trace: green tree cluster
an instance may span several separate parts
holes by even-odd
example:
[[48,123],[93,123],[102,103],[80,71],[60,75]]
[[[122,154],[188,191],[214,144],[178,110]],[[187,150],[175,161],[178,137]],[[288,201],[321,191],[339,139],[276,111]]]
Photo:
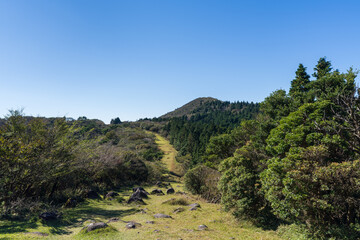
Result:
[[238,217],[247,217],[261,224],[276,224],[280,221],[306,225],[313,238],[355,239],[359,237],[360,207],[359,131],[360,101],[358,91],[355,85],[356,72],[351,69],[347,72],[332,71],[331,63],[324,58],[320,58],[313,75],[315,79],[311,81],[304,66],[300,64],[288,94],[283,90],[275,91],[260,104],[260,114],[253,120],[244,122],[231,133],[210,138],[207,149],[209,165],[219,169],[222,174],[219,184],[224,206]]
[[218,101],[205,102],[201,107],[193,111],[191,117],[186,116],[169,119],[164,129],[164,130],[171,142],[178,151],[180,156],[185,156],[186,154],[190,154],[192,158],[192,166],[204,161],[203,158],[206,151],[206,145],[208,144],[211,137],[224,133],[229,132],[238,125],[241,121],[251,119],[259,112],[259,105],[255,103],[241,102],[234,102],[234,103]]

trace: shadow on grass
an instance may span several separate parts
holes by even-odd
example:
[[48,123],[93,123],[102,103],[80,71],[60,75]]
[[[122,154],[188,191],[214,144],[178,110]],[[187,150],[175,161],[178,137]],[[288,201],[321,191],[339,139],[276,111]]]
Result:
[[14,221],[7,220],[3,221],[0,221],[0,234],[16,233],[21,232],[26,232],[26,229],[31,228],[35,228],[37,227],[37,223],[36,222],[22,221]]
[[[70,227],[82,227],[84,222],[88,220],[100,219],[104,219],[104,221],[112,217],[116,217],[121,218],[125,216],[133,214],[137,212],[137,210],[133,208],[129,209],[121,210],[116,209],[114,210],[105,209],[97,206],[94,206],[88,202],[85,202],[77,207],[70,209],[66,209],[61,219],[52,221],[41,221],[37,222],[19,221],[0,221],[0,234],[11,233],[17,233],[26,232],[30,229],[34,229],[41,225],[48,227],[51,234],[61,235],[66,234],[70,234],[73,233],[67,229]],[[99,204],[104,204],[103,202],[99,202]]]

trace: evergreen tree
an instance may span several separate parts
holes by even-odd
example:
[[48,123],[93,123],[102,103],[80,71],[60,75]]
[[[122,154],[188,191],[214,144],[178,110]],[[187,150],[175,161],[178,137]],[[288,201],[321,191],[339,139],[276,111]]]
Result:
[[307,102],[306,99],[306,95],[309,90],[310,77],[306,72],[306,68],[302,65],[304,64],[299,64],[299,66],[296,72],[296,75],[294,80],[292,80],[290,89],[289,94],[294,100],[299,101],[301,105],[302,103]]
[[118,117],[116,118],[111,120],[110,124],[120,124],[121,122],[120,118]]
[[319,59],[318,63],[314,69],[316,71],[313,73],[313,77],[316,77],[316,79],[319,79],[323,77],[328,73],[330,73],[332,69],[331,64],[331,62],[326,60],[326,57],[324,57]]

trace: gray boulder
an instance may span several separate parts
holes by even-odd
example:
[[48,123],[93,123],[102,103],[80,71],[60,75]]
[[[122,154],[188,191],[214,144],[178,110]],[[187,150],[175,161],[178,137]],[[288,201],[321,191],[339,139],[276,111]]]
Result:
[[129,221],[129,223],[128,221],[125,227],[128,229],[133,229],[138,227],[142,225],[141,224],[133,221]]
[[201,207],[200,204],[196,203],[194,203],[187,206],[192,207],[200,208]]
[[155,190],[151,191],[151,194],[158,195],[164,195],[163,191],[160,189],[153,189]]
[[157,213],[159,214],[155,214],[154,217],[157,218],[173,218],[170,216],[165,214]]
[[179,213],[185,211],[185,209],[181,207],[177,208],[172,212],[175,213]]
[[105,223],[103,222],[98,222],[96,223],[91,223],[87,226],[84,228],[86,228],[86,232],[89,232],[94,231],[94,230],[108,227],[109,226]]
[[146,194],[149,195],[149,193],[142,187],[134,187],[133,190],[133,192],[135,192],[139,190],[140,190]]
[[198,228],[198,230],[205,230],[209,228],[205,225],[199,225]]
[[166,193],[169,194],[174,194],[175,192],[176,191],[172,188],[168,188],[170,189],[167,189]]
[[147,193],[145,193],[147,192],[140,189],[137,189],[136,192],[133,193],[128,200],[127,203],[137,202],[140,203],[145,204],[143,200],[143,198],[147,199],[148,197]]

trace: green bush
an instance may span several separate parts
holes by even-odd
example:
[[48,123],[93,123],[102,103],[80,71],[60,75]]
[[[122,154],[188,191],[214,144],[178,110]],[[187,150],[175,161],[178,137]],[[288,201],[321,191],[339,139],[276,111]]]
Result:
[[220,193],[217,187],[220,176],[219,172],[211,168],[201,165],[200,165],[188,171],[184,176],[185,188],[194,194],[199,194],[204,198],[211,202],[219,202],[221,197]]
[[339,124],[333,120],[330,110],[332,105],[328,100],[304,105],[287,117],[281,120],[279,126],[272,130],[268,140],[267,150],[274,157],[267,161],[267,168],[261,174],[261,181],[266,198],[271,204],[273,212],[282,219],[287,221],[304,223],[314,235],[330,237],[340,233],[340,229],[346,229],[350,237],[351,226],[358,223],[360,216],[360,181],[360,164],[358,160],[354,161],[354,152],[350,151],[346,134]]
[[259,176],[259,172],[263,168],[261,161],[265,156],[261,154],[250,144],[248,144],[239,149],[235,152],[234,156],[226,159],[220,164],[221,178],[219,184],[219,188],[222,195],[221,201],[226,210],[230,211],[238,218],[245,218],[254,220],[254,222],[270,227],[277,224],[276,218],[271,214],[271,210],[261,190],[261,184]]

